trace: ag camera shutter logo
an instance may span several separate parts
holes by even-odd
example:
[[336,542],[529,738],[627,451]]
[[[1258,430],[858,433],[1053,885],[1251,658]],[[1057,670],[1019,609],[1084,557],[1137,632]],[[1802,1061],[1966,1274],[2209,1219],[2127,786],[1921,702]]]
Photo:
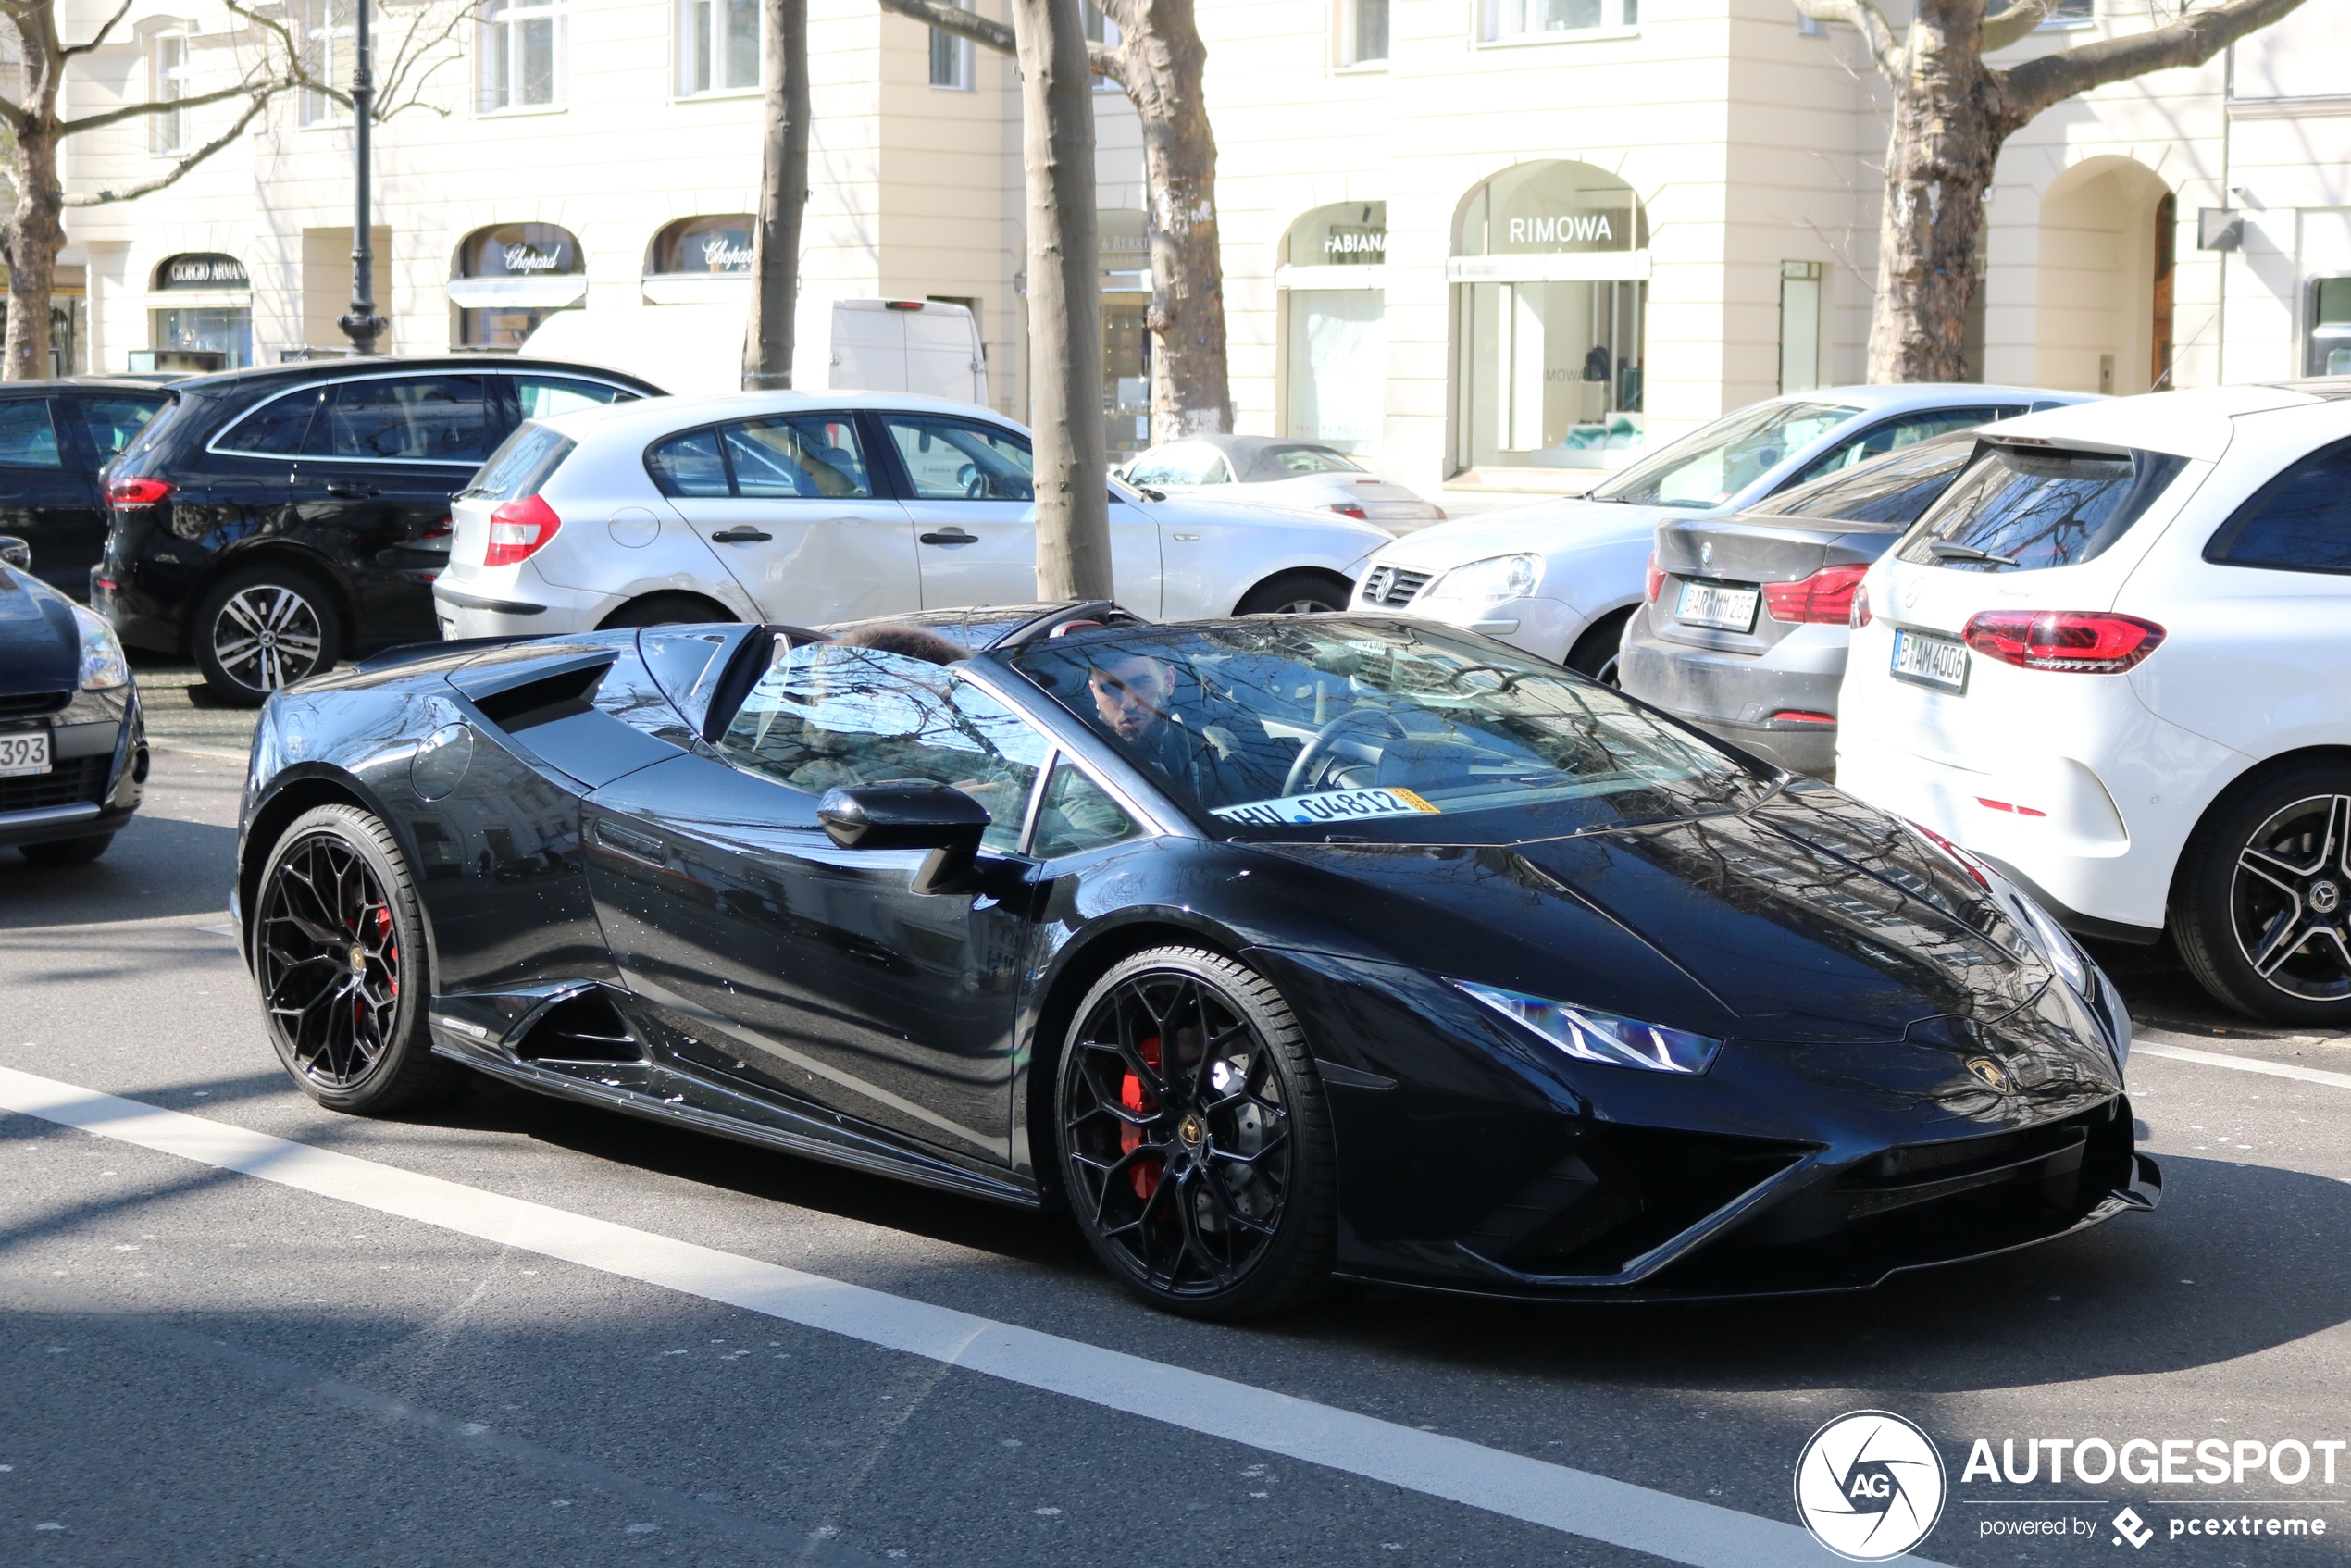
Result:
[[1798,1517],[1826,1549],[1850,1561],[1874,1562],[1896,1558],[1911,1549],[1934,1530],[1945,1505],[1947,1480],[1939,1452],[1922,1429],[1901,1416],[1880,1411],[1859,1411],[1836,1417],[1814,1433],[1802,1450],[1796,1468],[1795,1495]]

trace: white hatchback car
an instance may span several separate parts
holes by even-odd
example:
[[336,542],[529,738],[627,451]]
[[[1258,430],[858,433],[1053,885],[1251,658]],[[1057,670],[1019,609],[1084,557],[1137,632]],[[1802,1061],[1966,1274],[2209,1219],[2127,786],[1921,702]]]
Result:
[[1154,446],[1133,459],[1120,474],[1130,485],[1173,496],[1210,498],[1256,505],[1329,511],[1378,524],[1399,535],[1444,520],[1444,511],[1401,484],[1383,478],[1335,447],[1305,440],[1241,435],[1210,435],[1186,438]]
[[1403,538],[1375,554],[1359,583],[1354,609],[1436,619],[1485,633],[1611,682],[1624,628],[1643,597],[1655,531],[1660,523],[1737,511],[1789,487],[1861,464],[1914,441],[2077,400],[2082,394],[1954,383],[1832,388],[1769,399],[1739,409],[1626,467],[1582,497],[1549,501],[1435,525]]
[[[927,609],[1032,602],[1037,597],[1030,442],[1023,429],[972,405],[900,393],[769,392],[653,399],[523,424],[455,499],[450,565],[433,587],[443,637],[467,638],[726,619],[809,626]],[[1109,507],[1116,596],[1138,615],[1168,618],[1342,608],[1364,557],[1393,536],[1360,520],[1190,502],[1151,502],[1113,485]]]
[[2036,415],[1986,432],[1971,466],[1863,580],[1840,698],[1839,787],[1919,823],[2013,876],[2078,933],[2152,944],[2169,928],[2192,972],[2224,1004],[2280,1022],[2340,1027],[2351,1023],[2351,380],[2149,394]]

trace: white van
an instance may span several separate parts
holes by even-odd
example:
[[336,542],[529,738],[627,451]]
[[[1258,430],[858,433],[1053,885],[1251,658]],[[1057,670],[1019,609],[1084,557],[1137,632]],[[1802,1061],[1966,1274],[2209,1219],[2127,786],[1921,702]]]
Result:
[[[794,390],[913,392],[986,406],[987,375],[976,322],[968,307],[937,301],[865,298],[834,299],[803,295],[796,312]],[[522,344],[520,354],[594,364],[631,372],[678,395],[739,391],[749,303],[745,301],[641,305],[636,308],[562,310],[551,315]]]

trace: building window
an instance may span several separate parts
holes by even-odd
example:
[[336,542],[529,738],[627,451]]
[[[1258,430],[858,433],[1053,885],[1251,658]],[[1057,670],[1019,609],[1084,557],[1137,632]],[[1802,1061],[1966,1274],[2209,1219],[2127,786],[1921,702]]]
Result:
[[525,222],[476,230],[460,246],[448,292],[457,311],[455,346],[515,350],[549,314],[584,302],[587,285],[582,252],[575,236],[558,226]]
[[2307,373],[2315,376],[2351,376],[2351,278],[2335,277],[2315,280],[2309,284]]
[[1343,65],[1381,64],[1389,57],[1391,0],[1344,0],[1341,8],[1343,22],[1339,62]]
[[[1122,42],[1122,35],[1116,23],[1109,19],[1091,0],[1088,0],[1083,8],[1085,33],[1088,40],[1115,49]],[[1118,92],[1125,91],[1117,82],[1106,77],[1097,76],[1093,84],[1096,91]]]
[[2042,27],[2080,25],[2094,22],[2096,14],[2095,0],[2057,0],[2047,12],[2042,23]]
[[647,277],[748,277],[753,270],[753,234],[754,219],[749,213],[690,218],[668,225],[655,237]]
[[1519,41],[1593,30],[1634,27],[1638,20],[1638,0],[1482,0],[1482,39],[1491,42]]
[[1779,390],[1782,394],[1813,390],[1822,385],[1820,364],[1824,300],[1825,266],[1816,262],[1783,262],[1781,274]]
[[[929,32],[929,85],[935,88],[970,92],[975,86],[975,49],[973,42],[933,28]],[[971,0],[950,0],[961,9],[971,10]]]
[[233,369],[253,364],[251,283],[243,263],[234,256],[213,253],[171,255],[158,266],[152,280],[155,302],[150,312],[153,348],[132,368],[195,370]]
[[[347,92],[350,84],[355,32],[355,16],[353,0],[305,0],[303,14],[303,40],[306,66],[314,80]],[[302,94],[301,121],[305,126],[341,123],[350,118],[349,106],[325,92],[306,88]]]
[[561,101],[565,17],[557,0],[494,0],[482,13],[480,56],[480,111],[486,113],[554,106]]
[[1357,202],[1319,208],[1296,220],[1286,238],[1276,280],[1283,292],[1285,342],[1282,433],[1358,454],[1376,452],[1385,418],[1387,357],[1384,313],[1385,202]]
[[[183,34],[165,33],[153,38],[150,54],[151,91],[155,102],[174,103],[185,98],[188,68],[188,40]],[[152,116],[152,150],[158,153],[177,153],[185,146],[186,111],[175,108]]]
[[679,10],[679,94],[689,96],[713,93],[753,90],[760,86],[761,66],[760,11],[758,0],[681,0]]

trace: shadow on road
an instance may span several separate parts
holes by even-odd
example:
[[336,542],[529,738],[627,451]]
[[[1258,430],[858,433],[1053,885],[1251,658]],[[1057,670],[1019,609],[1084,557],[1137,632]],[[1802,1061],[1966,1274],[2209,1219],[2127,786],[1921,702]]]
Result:
[[0,851],[0,929],[99,924],[223,912],[228,904],[235,840],[235,829],[143,814],[135,816],[99,861],[79,866],[36,866],[13,850]]

